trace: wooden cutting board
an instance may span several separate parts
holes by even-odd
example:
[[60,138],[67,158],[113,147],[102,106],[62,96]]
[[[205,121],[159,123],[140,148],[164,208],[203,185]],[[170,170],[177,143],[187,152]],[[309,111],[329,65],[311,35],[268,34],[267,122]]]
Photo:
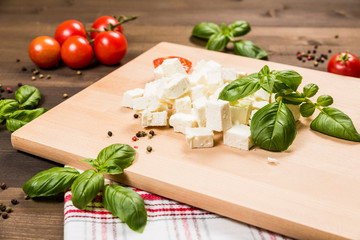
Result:
[[[326,136],[309,129],[310,119],[302,119],[297,123],[298,133],[292,146],[286,152],[274,153],[256,148],[250,151],[243,151],[222,145],[222,135],[216,134],[215,148],[190,150],[183,135],[166,128],[155,128],[156,135],[153,139],[142,138],[138,141],[132,143],[131,138],[141,127],[140,119],[134,119],[132,110],[121,107],[122,96],[124,91],[138,87],[143,88],[146,83],[153,80],[153,71],[152,60],[159,57],[175,55],[185,57],[195,63],[202,59],[217,61],[226,67],[234,67],[238,70],[250,73],[257,72],[266,64],[273,70],[294,69],[304,77],[301,87],[310,82],[318,84],[320,88],[319,95],[326,93],[334,97],[334,106],[341,109],[352,118],[356,127],[360,130],[360,79],[346,77],[308,69],[221,53],[163,42],[157,45],[143,54],[57,106],[12,134],[12,143],[14,148],[45,158],[85,170],[91,166],[78,160],[87,157],[95,158],[101,149],[113,143],[125,143],[138,147],[136,160],[123,176],[112,176],[111,178],[141,189],[266,229],[292,237],[304,239],[360,239],[360,144]],[[275,166],[267,163],[267,157],[277,158],[281,163]],[[153,148],[153,152],[147,153],[145,148],[150,144]],[[106,135],[110,129],[113,133],[112,138]]]

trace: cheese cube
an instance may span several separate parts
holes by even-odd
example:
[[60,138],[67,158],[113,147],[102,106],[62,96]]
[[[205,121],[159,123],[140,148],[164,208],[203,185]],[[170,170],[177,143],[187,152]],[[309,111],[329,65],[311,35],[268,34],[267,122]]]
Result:
[[122,102],[122,106],[126,107],[133,108],[133,100],[135,99],[143,96],[144,90],[139,88],[134,88],[136,89],[126,91],[123,95]]
[[180,59],[175,58],[171,58],[173,59],[165,59],[161,65],[164,77],[170,77],[175,74],[186,74],[186,72],[179,60]]
[[133,100],[133,106],[134,110],[139,111],[145,110],[146,109],[150,111],[150,112],[167,110],[168,109],[168,105],[166,103],[160,102],[158,98],[155,96],[152,96],[148,97],[143,97],[137,98]]
[[170,117],[169,122],[170,126],[172,126],[173,127],[175,132],[178,132],[185,133],[185,129],[188,128],[196,127],[198,126],[194,115],[190,114],[180,113],[175,113]]
[[161,65],[158,66],[158,67],[154,69],[154,78],[155,80],[160,79],[164,77],[164,73]]
[[186,141],[192,149],[193,148],[204,148],[213,147],[214,143],[213,136],[214,135],[212,131],[206,128],[186,128],[185,133],[186,137]]
[[175,106],[174,104],[175,110],[176,114],[177,113],[179,112],[191,114],[191,100],[189,96],[186,96],[175,100]]
[[200,61],[196,63],[196,64],[193,68],[194,72],[198,72],[204,70],[208,69],[207,68],[207,62],[203,59],[200,60]]
[[220,100],[214,101],[216,100],[209,100],[208,102],[207,100],[206,111],[206,127],[212,130],[217,131],[224,131],[230,128],[231,128],[232,124],[231,119],[231,115],[229,102]]
[[255,110],[252,110],[250,115],[250,119],[252,119],[254,115],[258,110],[254,109]]
[[291,111],[294,117],[295,121],[298,121],[300,118],[300,105],[286,104]]
[[190,97],[191,95],[191,100],[194,101],[200,98],[205,96],[205,85],[201,84],[198,85],[191,88]]
[[191,85],[189,81],[188,76],[184,74],[176,74],[174,75],[173,75],[170,81],[165,84],[163,91],[163,96],[169,99],[175,99],[180,97],[190,91],[191,87]]
[[243,77],[247,76],[247,73],[245,72],[238,72],[240,71],[236,72],[236,78],[239,79],[243,78]]
[[155,112],[151,112],[147,110],[146,110],[142,112],[141,121],[142,119],[142,127],[157,126],[167,126],[168,124],[167,118],[168,119],[167,113],[168,115],[167,111]]
[[207,69],[211,69],[212,71],[216,71],[221,72],[221,68],[222,68],[221,64],[220,64],[217,62],[213,60],[211,60],[206,63]]
[[256,92],[254,94],[255,100],[258,101],[267,101],[269,102],[270,97],[270,93],[269,93],[263,89],[262,88],[260,89]]
[[192,86],[195,86],[201,84],[206,84],[206,77],[207,73],[204,71],[197,71],[199,72],[194,72],[189,75],[189,80]]
[[145,84],[144,92],[144,96],[148,97],[152,96],[155,96],[161,99],[163,94],[163,89],[166,84],[169,80],[168,78],[162,78],[157,80],[149,82]]
[[236,100],[238,101],[231,102],[230,105],[231,115],[232,125],[238,125],[243,124],[248,125],[252,108],[252,102],[248,100]]
[[257,109],[258,110],[267,105],[268,103],[269,105],[269,101],[253,101],[253,109]]
[[246,125],[237,125],[224,132],[223,139],[224,144],[233,147],[244,150],[248,150],[253,146],[253,142],[252,141],[250,127]]
[[224,84],[221,73],[221,71],[216,71],[212,70],[208,72],[207,73],[207,90],[209,95],[211,95],[220,87]]
[[236,72],[235,68],[222,68],[222,76],[223,80],[225,83],[229,83],[237,79]]
[[207,99],[204,97],[202,97],[193,102],[193,113],[195,117],[199,127],[206,127],[206,111]]

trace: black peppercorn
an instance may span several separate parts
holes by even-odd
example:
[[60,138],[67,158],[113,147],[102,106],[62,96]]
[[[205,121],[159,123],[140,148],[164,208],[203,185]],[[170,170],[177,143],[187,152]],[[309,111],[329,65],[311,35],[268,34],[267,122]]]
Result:
[[154,136],[154,134],[155,134],[153,130],[150,130],[149,133],[150,135]]
[[134,118],[138,118],[140,116],[138,114],[134,114],[133,116]]
[[23,84],[19,82],[18,84],[18,88],[19,87],[23,86]]
[[145,131],[141,131],[141,137],[145,137],[147,135]]
[[20,59],[16,59],[16,62],[20,62]]
[[331,53],[333,51],[330,49],[329,48],[328,53]]
[[22,69],[21,70],[25,72],[26,70],[27,72],[27,68],[26,67],[22,67]]
[[3,213],[6,209],[6,206],[4,205],[3,204],[0,208],[0,209]]
[[6,219],[8,216],[9,215],[5,212],[3,212],[2,215],[3,219]]
[[30,196],[29,195],[25,195],[24,198],[25,200],[29,200],[30,198]]
[[6,190],[6,184],[7,183],[3,182],[0,184],[0,188],[4,190],[5,188]]
[[114,134],[110,131],[108,131],[108,136],[112,137],[111,136]]
[[152,151],[152,147],[151,146],[147,146],[147,151],[150,152]]
[[11,203],[14,205],[18,204],[18,200],[17,199],[13,199],[12,198]]
[[315,45],[314,48],[317,49],[318,47],[318,45]]
[[136,137],[139,137],[137,138],[141,137],[141,133],[139,132],[137,132],[136,135]]

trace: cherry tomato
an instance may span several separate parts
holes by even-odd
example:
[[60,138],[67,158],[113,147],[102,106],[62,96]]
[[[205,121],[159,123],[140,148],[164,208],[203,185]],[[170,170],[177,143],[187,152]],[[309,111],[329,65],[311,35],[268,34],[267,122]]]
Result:
[[330,59],[328,64],[327,71],[333,73],[348,76],[356,77],[360,77],[360,60],[354,55],[348,52],[342,52],[340,53],[335,55]]
[[93,50],[90,44],[87,39],[81,36],[72,36],[67,39],[63,44],[61,48],[61,57],[66,65],[72,68],[76,69],[83,68],[89,65],[92,61],[94,54],[93,55]]
[[72,36],[81,36],[85,38],[87,37],[85,29],[82,23],[76,20],[69,20],[60,24],[57,28],[55,32],[54,38],[58,41],[61,46],[65,41],[68,38]]
[[58,42],[53,38],[46,36],[42,36],[35,38],[30,44],[28,50],[29,55],[32,61],[38,66],[42,68],[49,68],[54,66],[59,62],[60,58],[60,46]]
[[125,55],[127,50],[127,43],[126,39],[122,33],[115,31],[106,31],[98,34],[94,41],[94,49],[96,58],[103,64],[112,65],[119,63]]
[[164,60],[174,58],[178,58],[183,67],[186,71],[188,74],[191,69],[192,65],[192,62],[184,58],[175,56],[170,56],[166,57],[158,58],[154,60],[153,61],[154,68],[156,68],[163,63]]
[[[109,22],[111,25],[115,25],[119,22],[114,17],[108,16],[103,16],[96,19],[91,28],[95,30],[102,31],[104,31],[105,28],[109,28],[108,27]],[[99,33],[100,32],[93,31],[90,33],[91,39],[95,39],[95,38]],[[119,32],[123,33],[123,30],[121,25],[120,25],[111,30],[115,31],[119,31]]]

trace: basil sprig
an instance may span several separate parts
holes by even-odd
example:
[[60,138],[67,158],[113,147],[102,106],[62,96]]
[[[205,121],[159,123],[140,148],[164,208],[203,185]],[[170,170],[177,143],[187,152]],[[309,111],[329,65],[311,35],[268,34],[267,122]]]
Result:
[[210,50],[219,51],[223,50],[227,45],[231,40],[234,45],[234,50],[235,54],[242,56],[260,59],[265,57],[269,54],[264,50],[250,41],[240,40],[234,40],[234,38],[243,36],[250,32],[251,28],[247,21],[239,20],[227,25],[223,23],[220,27],[216,24],[211,22],[202,22],[194,26],[192,33],[192,36],[207,40],[206,49]]
[[76,169],[67,167],[63,168],[56,167],[39,173],[24,184],[23,189],[30,197],[45,197],[59,194],[65,192],[71,187],[72,199],[73,205],[80,209],[86,210],[87,205],[103,190],[103,195],[102,199],[105,208],[115,216],[119,217],[123,221],[133,230],[140,233],[143,232],[147,222],[147,213],[145,208],[144,201],[140,195],[134,191],[124,187],[116,185],[107,185],[104,187],[104,174],[121,174],[125,168],[129,167],[133,162],[135,158],[136,152],[133,148],[125,144],[113,144],[100,151],[96,159],[90,158],[81,160],[92,165],[97,170],[91,169],[87,170],[81,174]]
[[39,103],[41,99],[41,95],[39,90],[32,86],[24,85],[18,89],[15,93],[15,99],[6,99],[0,100],[0,124],[6,119],[6,126],[9,131],[14,131],[18,129],[47,111],[47,109],[43,108],[39,108],[35,109]]
[[256,112],[251,120],[251,134],[254,144],[270,151],[284,151],[291,145],[295,138],[297,130],[294,118],[290,110],[286,104],[300,105],[300,114],[304,117],[311,117],[317,108],[321,112],[312,122],[310,126],[311,129],[328,135],[348,140],[360,142],[360,135],[355,128],[350,117],[338,109],[329,107],[333,102],[333,98],[328,95],[320,95],[315,103],[308,98],[315,96],[319,88],[316,84],[311,83],[303,87],[303,93],[299,92],[298,88],[302,81],[302,76],[293,70],[274,71],[270,71],[269,67],[265,65],[259,72],[240,79],[235,80],[226,86],[219,95],[219,99],[229,101],[234,101],[249,96],[261,88],[271,94],[275,94],[276,101],[265,106]]

